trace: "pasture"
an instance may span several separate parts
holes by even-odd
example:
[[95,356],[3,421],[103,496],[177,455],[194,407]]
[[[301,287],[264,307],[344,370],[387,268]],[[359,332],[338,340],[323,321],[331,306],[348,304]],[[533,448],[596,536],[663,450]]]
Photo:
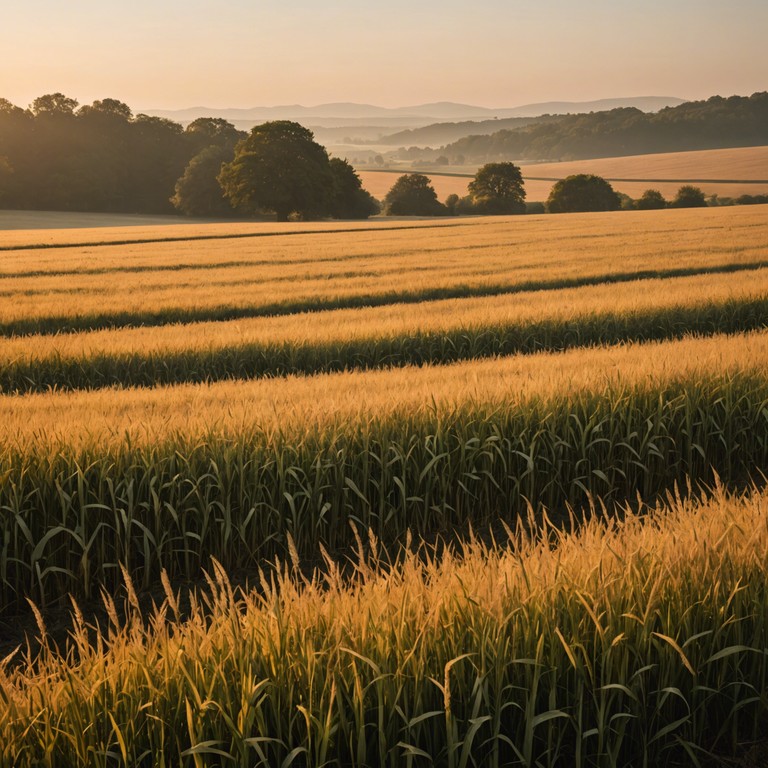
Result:
[[0,634],[5,638],[0,663],[0,765],[154,764],[291,766],[674,765],[711,755],[735,756],[758,737],[768,714],[767,533],[764,475],[768,470],[768,223],[764,206],[351,224],[198,223],[0,232]]

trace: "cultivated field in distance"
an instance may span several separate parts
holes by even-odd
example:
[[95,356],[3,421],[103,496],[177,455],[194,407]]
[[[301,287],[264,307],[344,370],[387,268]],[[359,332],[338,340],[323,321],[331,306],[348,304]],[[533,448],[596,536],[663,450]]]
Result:
[[611,179],[651,179],[740,181],[744,180],[759,181],[768,186],[768,147],[745,147],[740,148],[664,153],[574,161],[570,162],[521,164],[524,176],[542,176],[560,178],[577,173],[592,173]]
[[463,198],[467,193],[467,185],[471,181],[473,174],[465,170],[459,171],[453,175],[436,173],[414,169],[404,168],[403,170],[393,171],[375,171],[356,169],[364,187],[377,199],[382,200],[395,182],[402,175],[408,173],[423,173],[429,177],[440,201],[444,201],[449,194],[456,194]]
[[[647,188],[657,189],[668,199],[672,199],[682,184],[695,184],[708,195],[716,194],[722,197],[737,197],[744,194],[768,194],[768,147],[748,147],[742,148],[666,153],[552,163],[521,164],[528,201],[546,201],[554,181],[576,173],[591,173],[608,179],[616,190],[637,200]],[[454,193],[462,196],[467,194],[467,186],[475,168],[452,167],[451,174],[466,174],[466,178],[460,175],[449,175],[424,170],[425,175],[429,176],[440,200]],[[360,170],[359,174],[365,187],[376,197],[381,199],[400,175],[417,171],[406,169],[386,172]]]
[[768,205],[700,209],[348,223],[203,223],[4,231],[0,242],[0,765],[77,765],[107,754],[118,764],[142,765],[149,755],[191,765],[322,766],[619,765],[683,763],[693,754],[733,755],[762,736],[768,674],[768,520],[764,480],[768,462]]

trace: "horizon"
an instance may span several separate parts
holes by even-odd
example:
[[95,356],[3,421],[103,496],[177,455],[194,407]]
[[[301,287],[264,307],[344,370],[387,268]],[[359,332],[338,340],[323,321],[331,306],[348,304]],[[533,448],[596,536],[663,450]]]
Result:
[[84,104],[103,98],[116,98],[141,110],[178,110],[200,105],[209,109],[250,109],[256,106],[319,105],[329,103],[363,103],[389,108],[443,102],[466,104],[491,109],[554,101],[586,101],[668,94],[691,101],[715,95],[749,95],[768,86],[768,58],[764,54],[763,32],[768,26],[768,5],[759,0],[744,0],[726,7],[712,0],[680,0],[671,7],[661,0],[650,0],[640,7],[618,6],[605,0],[587,0],[576,7],[564,0],[551,0],[533,7],[505,0],[484,0],[470,8],[456,0],[428,1],[415,7],[404,0],[374,6],[339,0],[319,8],[308,0],[296,0],[288,9],[276,0],[265,0],[256,7],[244,0],[232,0],[223,8],[209,0],[168,0],[160,7],[148,0],[137,0],[128,8],[116,0],[81,0],[65,7],[53,0],[32,0],[6,9],[0,41],[11,76],[0,79],[0,96],[23,108],[39,95],[60,91]]
[[[296,103],[255,104],[248,106],[212,106],[208,104],[196,104],[175,108],[169,108],[162,106],[147,107],[147,111],[184,111],[200,109],[224,110],[287,109],[293,108],[310,109],[333,106],[349,106],[370,107],[376,109],[399,110],[429,106],[450,105],[482,109],[491,111],[549,104],[554,103],[570,103],[577,104],[601,101],[650,98],[679,98],[686,102],[698,100],[672,94],[642,94],[634,96],[610,96],[591,99],[576,100],[564,99],[547,99],[535,102],[508,104],[497,104],[489,106],[484,104],[461,102],[446,99],[434,101],[414,103],[385,105],[372,102],[361,102],[345,100],[340,101],[322,102],[308,104]],[[751,93],[735,94],[710,94],[710,96],[751,96]]]

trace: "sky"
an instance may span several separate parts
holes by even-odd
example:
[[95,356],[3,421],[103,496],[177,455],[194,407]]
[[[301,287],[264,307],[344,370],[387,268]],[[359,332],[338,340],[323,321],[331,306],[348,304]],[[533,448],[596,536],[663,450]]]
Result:
[[135,111],[205,106],[224,108],[353,101],[392,107],[446,100],[495,108],[545,101],[656,95],[696,99],[715,95],[749,94],[768,89],[768,2],[764,0],[391,0],[45,0],[4,0],[0,25],[0,96],[24,108],[38,95],[60,91],[84,104],[108,96],[128,103]]

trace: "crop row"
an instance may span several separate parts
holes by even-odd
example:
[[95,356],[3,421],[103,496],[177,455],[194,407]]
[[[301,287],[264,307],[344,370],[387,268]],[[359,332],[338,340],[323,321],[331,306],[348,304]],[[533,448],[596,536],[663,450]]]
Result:
[[456,238],[451,228],[436,228],[417,238],[406,232],[381,236],[346,233],[345,238],[322,235],[277,239],[269,249],[223,245],[213,254],[186,244],[174,247],[173,258],[146,246],[135,255],[128,247],[107,259],[87,249],[73,261],[62,259],[39,265],[33,254],[19,261],[2,260],[0,283],[0,331],[2,335],[63,332],[99,328],[227,320],[314,311],[432,301],[475,296],[493,296],[667,277],[760,269],[768,260],[765,228],[750,220],[739,220],[732,230],[696,228],[705,222],[693,220],[670,246],[670,230],[657,227],[656,231],[606,230],[599,220],[583,236],[538,232],[539,241],[529,237],[522,242],[507,226],[474,227],[470,237],[466,231]]
[[701,765],[707,756],[734,757],[742,743],[760,738],[768,691],[768,498],[757,494],[741,500],[716,496],[703,505],[675,504],[647,519],[628,513],[623,521],[593,519],[577,534],[561,534],[546,527],[534,536],[519,533],[510,546],[464,544],[460,555],[406,552],[392,566],[376,541],[358,551],[356,578],[347,582],[332,561],[309,582],[288,567],[268,568],[258,592],[234,591],[220,567],[213,565],[208,588],[183,605],[167,583],[163,606],[144,617],[130,580],[123,581],[127,619],[121,620],[112,597],[105,597],[106,623],[94,628],[75,610],[69,649],[59,654],[47,643],[44,622],[38,623],[43,642],[39,657],[0,662],[0,763],[11,766],[178,765],[399,767],[538,766],[640,766]]
[[[107,226],[24,229],[5,229],[0,247],[0,252],[8,252],[12,259],[16,251],[27,252],[36,251],[45,259],[45,250],[95,248],[194,243],[214,244],[218,241],[236,241],[254,238],[270,238],[287,236],[300,238],[310,234],[337,235],[349,233],[381,232],[448,227],[466,227],[469,222],[444,219],[440,220],[388,221],[303,222],[299,225],[261,221],[231,221],[216,224],[187,221],[181,224],[137,224]],[[60,259],[60,253],[53,256]]]
[[517,355],[445,365],[359,370],[312,376],[294,376],[145,388],[108,388],[0,396],[1,444],[30,447],[53,454],[63,449],[82,448],[155,444],[183,432],[188,441],[195,442],[246,432],[302,437],[310,428],[323,431],[345,423],[359,423],[405,411],[415,414],[462,407],[467,402],[525,408],[529,399],[561,399],[578,392],[605,392],[670,380],[705,378],[715,371],[722,375],[759,374],[768,369],[768,332],[691,337],[679,340],[603,347],[575,348],[564,352]]
[[745,481],[768,464],[768,382],[762,374],[729,372],[642,384],[613,386],[509,403],[466,402],[452,407],[400,411],[354,420],[345,419],[285,435],[255,430],[194,440],[182,433],[135,446],[128,440],[108,447],[98,442],[51,452],[44,443],[15,446],[11,443],[2,448],[0,601],[7,609],[22,604],[27,596],[44,605],[69,592],[87,596],[114,585],[121,563],[143,587],[155,583],[164,568],[172,578],[189,577],[216,557],[229,569],[252,568],[277,554],[284,555],[290,534],[301,556],[313,556],[321,543],[331,550],[343,550],[355,541],[348,523],[373,531],[386,545],[403,537],[408,529],[418,536],[504,519],[513,522],[532,503],[554,509],[583,504],[593,495],[620,502],[639,493],[648,499],[675,486],[712,482],[717,474],[728,484]]
[[[171,287],[169,295],[143,294],[138,306],[125,306],[131,302],[114,297],[68,294],[63,302],[43,290],[43,296],[29,290],[22,296],[9,292],[4,297],[13,299],[9,318],[0,324],[0,336],[71,333],[94,330],[227,321],[342,310],[438,302],[453,299],[514,296],[518,294],[594,286],[599,287],[639,281],[763,271],[768,267],[768,261],[761,260],[752,262],[728,262],[712,266],[641,270],[564,278],[497,282],[498,277],[457,284],[449,278],[440,278],[454,284],[390,290],[381,287],[391,285],[391,276],[371,276],[347,275],[343,289],[324,285],[332,294],[304,295],[297,288],[289,297],[276,301],[269,285],[262,284],[250,291],[247,284],[236,282],[236,292],[226,304],[214,285],[205,281],[213,291],[205,297],[184,296],[178,285]],[[54,306],[51,314],[43,314],[47,302]],[[403,283],[414,283],[405,276]],[[286,276],[281,280],[290,281],[292,277]]]
[[[617,295],[613,310],[606,309],[585,314],[565,314],[551,311],[550,317],[529,317],[518,323],[514,316],[500,322],[491,316],[481,324],[461,325],[461,319],[448,316],[446,326],[434,330],[415,328],[398,334],[386,326],[375,336],[361,335],[361,328],[352,328],[350,334],[330,323],[315,323],[316,339],[247,341],[243,333],[234,333],[231,343],[220,347],[195,341],[195,328],[171,330],[177,348],[142,346],[120,350],[120,337],[105,337],[108,344],[99,349],[95,339],[74,340],[84,351],[66,355],[66,347],[57,338],[46,353],[44,344],[29,343],[26,356],[12,354],[21,341],[17,340],[0,350],[7,360],[0,370],[0,392],[41,392],[51,389],[63,390],[205,382],[412,365],[437,364],[523,353],[635,341],[648,341],[679,338],[687,334],[734,333],[764,328],[768,322],[768,296],[749,296],[660,307],[647,306],[637,311],[625,311]],[[322,335],[325,327],[338,335],[329,337]],[[268,338],[268,334],[257,328],[255,335]],[[309,328],[312,318],[303,318],[303,325]]]

